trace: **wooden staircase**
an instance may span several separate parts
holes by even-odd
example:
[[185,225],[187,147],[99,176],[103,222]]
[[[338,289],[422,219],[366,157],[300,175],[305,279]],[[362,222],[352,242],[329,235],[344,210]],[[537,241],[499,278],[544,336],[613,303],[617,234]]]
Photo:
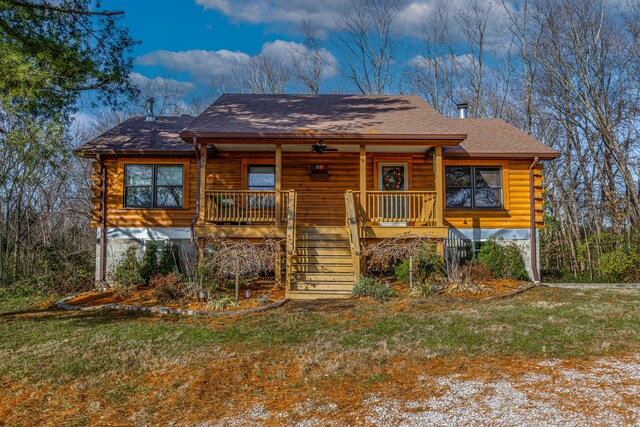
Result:
[[349,231],[347,227],[329,227],[313,226],[311,227],[297,227],[296,232],[296,244],[295,253],[291,256],[287,272],[289,284],[288,296],[292,299],[346,298],[351,296],[351,291],[356,280],[356,273],[350,243]]

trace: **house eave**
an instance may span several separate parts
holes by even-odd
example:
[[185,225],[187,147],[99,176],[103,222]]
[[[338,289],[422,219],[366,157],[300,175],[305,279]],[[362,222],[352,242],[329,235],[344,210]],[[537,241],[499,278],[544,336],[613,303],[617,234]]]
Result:
[[302,141],[316,142],[318,139],[329,140],[334,143],[338,142],[353,143],[357,141],[365,141],[370,145],[387,144],[392,141],[406,143],[412,143],[430,145],[455,146],[467,138],[467,134],[387,134],[333,133],[322,133],[318,132],[300,133],[227,133],[192,132],[180,132],[180,136],[186,143],[192,143],[194,137],[203,143],[222,144],[232,144],[241,141],[277,141],[282,144],[298,144]]
[[457,152],[445,152],[443,157],[448,158],[473,159],[530,159],[537,157],[541,160],[552,160],[560,156],[560,153],[551,153],[521,152],[490,152],[492,153],[485,152],[477,153],[462,151]]

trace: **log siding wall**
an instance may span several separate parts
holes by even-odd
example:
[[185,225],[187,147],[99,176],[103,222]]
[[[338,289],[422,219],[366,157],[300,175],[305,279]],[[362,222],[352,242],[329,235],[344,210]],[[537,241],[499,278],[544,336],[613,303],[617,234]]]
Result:
[[[298,205],[297,220],[299,225],[344,225],[345,217],[344,194],[346,190],[359,191],[359,153],[326,153],[321,155],[307,152],[283,152],[282,157],[282,189],[298,191]],[[197,188],[197,163],[195,158],[126,158],[126,163],[185,163],[189,171],[189,179],[185,182],[188,194],[187,203],[183,209],[131,209],[123,207],[123,159],[106,158],[107,176],[107,226],[112,227],[189,227],[195,215]],[[444,165],[461,164],[494,164],[503,166],[504,176],[503,190],[508,209],[498,211],[478,210],[444,210],[444,225],[457,228],[529,228],[529,172],[530,160],[457,160],[445,158]],[[229,190],[246,189],[246,166],[252,164],[275,164],[275,155],[271,153],[255,153],[227,152],[208,159],[206,170],[206,189]],[[436,191],[431,157],[423,154],[389,154],[368,153],[367,158],[367,189],[371,191],[377,190],[377,162],[408,162],[410,169],[409,191]],[[542,167],[538,166],[535,171],[536,221],[538,226],[542,226]],[[326,180],[313,180],[310,171],[312,164],[327,164],[329,169]],[[92,225],[98,228],[100,215],[98,197],[93,197]],[[99,172],[94,171],[93,182],[99,181]]]

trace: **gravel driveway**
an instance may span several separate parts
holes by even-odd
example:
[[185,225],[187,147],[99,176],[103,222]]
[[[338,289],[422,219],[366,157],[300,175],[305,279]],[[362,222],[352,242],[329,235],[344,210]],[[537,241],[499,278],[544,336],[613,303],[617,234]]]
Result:
[[350,413],[340,409],[339,403],[319,406],[308,400],[286,412],[270,412],[260,405],[235,418],[200,424],[198,427],[255,425],[328,426],[355,425],[378,426],[575,426],[596,425],[603,426],[640,425],[640,356],[608,357],[588,361],[578,360],[549,360],[521,363],[511,369],[498,369],[487,375],[486,370],[475,379],[472,371],[459,374],[420,378],[421,387],[416,388],[415,395],[400,399],[371,395]]

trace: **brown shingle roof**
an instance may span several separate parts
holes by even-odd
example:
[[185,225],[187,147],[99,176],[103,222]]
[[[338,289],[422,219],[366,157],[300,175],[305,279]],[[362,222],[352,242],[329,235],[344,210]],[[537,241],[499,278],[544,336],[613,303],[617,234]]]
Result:
[[271,137],[304,138],[326,137],[347,138],[353,137],[370,138],[385,136],[420,136],[424,139],[444,136],[448,139],[460,139],[465,135],[455,135],[448,126],[448,120],[440,114],[418,96],[394,95],[373,96],[332,94],[314,95],[270,95],[224,94],[180,133],[184,139],[194,136],[212,138],[267,138]]
[[179,136],[179,131],[194,119],[190,116],[182,116],[180,117],[158,117],[152,121],[145,121],[145,117],[133,117],[126,120],[89,142],[79,147],[76,151],[86,156],[98,153],[109,154],[126,152],[133,154],[162,154],[166,152],[171,153],[193,153],[193,148],[182,140]]
[[444,117],[417,96],[309,95],[251,95],[227,94],[222,96],[203,113],[195,119],[189,116],[175,117],[160,117],[153,121],[146,122],[143,117],[130,118],[76,150],[84,155],[125,153],[138,154],[189,154],[193,152],[188,142],[193,135],[211,138],[324,138],[362,138],[407,140],[451,139],[463,140],[458,147],[446,147],[445,155],[450,156],[479,157],[527,157],[556,158],[560,153],[500,119],[454,119]]
[[456,147],[445,147],[445,153],[449,156],[482,157],[525,157],[538,156],[542,158],[555,158],[560,155],[556,150],[500,119],[482,118],[469,118],[465,119],[447,119],[450,123],[450,127],[453,131],[467,134],[467,138]]

